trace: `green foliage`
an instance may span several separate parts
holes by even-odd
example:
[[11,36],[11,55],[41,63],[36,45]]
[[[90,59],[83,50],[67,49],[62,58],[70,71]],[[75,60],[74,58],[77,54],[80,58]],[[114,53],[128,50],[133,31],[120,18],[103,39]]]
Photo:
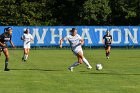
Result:
[[59,25],[140,25],[140,1],[138,0],[0,0],[0,25],[10,25],[25,26],[40,25],[38,26],[44,25],[48,26]]
[[89,22],[86,24],[93,25],[102,25],[106,22],[107,22],[109,14],[110,16],[111,10],[109,6],[108,7],[109,0],[88,0],[84,3],[83,8],[83,10],[81,14],[81,18],[82,17],[84,21]]
[[138,18],[139,13],[139,10],[138,10],[140,3],[140,1],[138,0],[113,0],[115,1],[111,1],[110,4],[112,11],[111,17],[112,19],[112,24],[115,25],[139,25],[139,21],[138,23],[139,17]]

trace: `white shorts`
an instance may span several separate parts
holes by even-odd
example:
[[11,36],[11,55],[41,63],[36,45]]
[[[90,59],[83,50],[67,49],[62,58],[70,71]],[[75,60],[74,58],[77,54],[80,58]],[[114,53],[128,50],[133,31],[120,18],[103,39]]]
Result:
[[75,55],[79,54],[77,53],[80,52],[83,54],[83,51],[81,47],[78,47],[72,50]]
[[26,44],[25,46],[24,44],[24,48],[29,48],[30,50],[30,44]]

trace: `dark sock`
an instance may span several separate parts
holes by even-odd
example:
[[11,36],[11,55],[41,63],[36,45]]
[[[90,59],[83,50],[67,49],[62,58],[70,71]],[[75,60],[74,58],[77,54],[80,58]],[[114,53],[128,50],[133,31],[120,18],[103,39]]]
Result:
[[22,57],[22,60],[24,60],[24,57]]
[[7,69],[8,65],[8,58],[6,58],[5,61],[5,69]]
[[108,54],[106,51],[106,56],[107,58]]
[[110,54],[110,52],[108,52],[108,57]]

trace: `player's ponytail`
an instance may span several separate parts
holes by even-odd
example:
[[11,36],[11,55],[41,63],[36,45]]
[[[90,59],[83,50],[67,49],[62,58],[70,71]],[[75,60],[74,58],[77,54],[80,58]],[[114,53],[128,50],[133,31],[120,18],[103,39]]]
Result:
[[7,31],[7,28],[4,28],[4,33],[8,32]]

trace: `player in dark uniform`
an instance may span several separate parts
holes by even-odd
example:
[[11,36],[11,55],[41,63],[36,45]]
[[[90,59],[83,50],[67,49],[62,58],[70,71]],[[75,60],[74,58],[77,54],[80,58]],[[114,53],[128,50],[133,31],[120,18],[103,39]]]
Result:
[[109,31],[107,29],[106,34],[107,35],[104,35],[102,42],[103,40],[103,44],[105,44],[106,57],[108,60],[109,58],[110,52],[112,40],[112,36],[111,36]]
[[3,52],[5,56],[5,69],[3,70],[8,71],[9,71],[8,66],[9,55],[7,43],[9,41],[12,46],[15,47],[11,39],[12,37],[12,28],[9,27],[4,29],[4,33],[0,35],[0,51],[1,49],[0,54],[3,50]]

